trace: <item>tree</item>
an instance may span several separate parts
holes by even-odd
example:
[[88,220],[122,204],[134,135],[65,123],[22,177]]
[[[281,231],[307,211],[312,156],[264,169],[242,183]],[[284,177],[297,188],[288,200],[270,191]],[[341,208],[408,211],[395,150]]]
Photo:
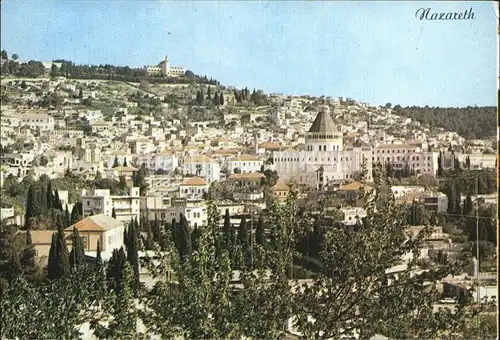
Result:
[[24,79],[21,83],[21,87],[22,89],[26,89],[27,87],[26,81]]
[[56,77],[59,75],[59,69],[55,63],[53,63],[51,67],[51,71],[50,73],[51,77],[55,78]]
[[191,237],[189,229],[187,220],[183,214],[181,214],[180,219],[177,242],[178,242],[178,248],[179,254],[181,261],[185,259],[192,251],[192,246]]
[[221,91],[220,98],[220,105],[224,105],[225,101],[224,97],[222,92]]
[[148,185],[146,179],[148,175],[148,172],[146,168],[145,164],[142,164],[139,170],[134,172],[132,176],[133,183],[134,187],[139,187],[141,195],[145,195],[148,189]]
[[226,209],[224,217],[223,228],[222,232],[223,232],[225,244],[225,247],[230,248],[232,244],[232,227],[230,218],[229,209]]
[[115,168],[119,166],[118,158],[119,157],[115,156],[114,162],[112,166],[112,168]]
[[83,269],[73,273],[66,279],[60,280],[29,282],[22,276],[12,282],[0,300],[2,313],[1,323],[2,337],[10,339],[54,339],[58,338],[73,339],[81,337],[80,331],[82,320],[89,320],[95,316],[95,304],[103,299],[102,280],[101,276],[94,272]]
[[[435,282],[448,273],[463,267],[463,263],[454,263],[418,272],[418,262],[416,258],[409,262],[407,270],[396,277],[386,277],[386,270],[397,265],[404,254],[415,253],[423,247],[427,231],[422,232],[409,241],[402,225],[406,225],[403,207],[397,207],[392,199],[381,205],[375,204],[380,198],[382,178],[375,178],[375,189],[366,199],[365,208],[367,215],[355,229],[333,228],[327,231],[319,258],[323,268],[313,280],[314,283],[307,288],[303,284],[304,294],[298,294],[294,304],[297,315],[296,326],[306,337],[338,338],[342,335],[357,333],[360,338],[368,338],[378,333],[391,338],[405,338],[409,337],[426,338],[435,337],[440,331],[453,329],[459,325],[467,315],[467,309],[458,308],[454,316],[451,311],[433,312],[433,301],[437,301],[440,295],[435,284],[426,287],[423,282]],[[330,299],[337,294],[345,294],[341,300]],[[360,255],[368,252],[372,255],[368,260]],[[374,308],[382,302],[385,308]]]
[[51,247],[49,253],[48,273],[47,275],[49,279],[57,279],[68,276],[70,272],[70,266],[69,253],[66,245],[64,231],[61,227],[58,231],[53,234]]
[[221,105],[219,93],[217,92],[216,92],[213,99],[213,104],[217,106]]
[[54,195],[51,182],[50,180],[48,183],[46,194],[46,197],[47,207],[49,210],[53,208],[55,208],[55,202]]
[[6,60],[8,60],[8,56],[7,51],[3,49],[1,52],[1,59]]
[[11,58],[15,61],[17,61],[19,58],[18,54],[13,53]]
[[73,227],[72,240],[72,249],[69,255],[70,264],[72,269],[75,270],[84,263],[85,252],[82,238],[80,237],[79,232],[77,228]]
[[147,231],[145,246],[146,250],[153,250],[154,248],[154,239],[152,230],[151,225],[148,220],[147,222],[146,220],[146,233]]
[[260,216],[257,224],[256,233],[256,237],[255,235],[256,240],[256,244],[258,244],[264,247],[267,245],[267,238],[265,232],[264,224],[262,216]]
[[37,264],[36,257],[36,251],[32,243],[31,233],[29,229],[26,232],[26,244],[19,257],[20,266],[24,275],[27,280],[32,281],[36,280],[40,277],[41,271],[41,267]]
[[466,199],[465,199],[463,207],[463,215],[468,215],[472,213],[473,209],[473,204],[472,200],[471,195],[470,193],[467,193]]
[[31,185],[28,191],[26,205],[25,219],[26,227],[27,229],[31,228],[32,224],[31,219],[36,217],[40,215],[42,212],[42,208],[40,205],[36,189],[34,185]]
[[443,153],[439,152],[438,159],[438,164],[437,177],[443,177],[443,159],[442,154]]
[[198,91],[196,97],[196,101],[199,106],[202,106],[204,102],[204,95],[202,91]]
[[100,240],[97,241],[96,258],[96,263],[98,266],[102,265],[101,248],[100,244]]
[[117,217],[116,212],[114,206],[112,209],[112,218],[116,219]]
[[81,202],[77,202],[73,207],[71,213],[70,220],[71,225],[72,225],[78,222],[81,218]]
[[128,166],[127,161],[126,157],[125,159],[124,157],[123,167],[127,167]]
[[[100,315],[92,320],[90,327],[96,337],[104,339],[115,338],[137,338],[142,336],[137,333],[137,321],[139,316],[135,302],[133,291],[135,283],[133,271],[128,263],[123,263],[123,275],[121,285],[121,290],[117,293],[107,296],[106,300],[103,304],[103,315]],[[112,320],[105,325],[100,322],[104,319]]]
[[127,259],[133,271],[133,276],[135,280],[135,288],[139,282],[139,266],[138,245],[138,241],[137,239],[138,233],[136,225],[138,225],[136,221],[130,225],[128,230],[127,255]]

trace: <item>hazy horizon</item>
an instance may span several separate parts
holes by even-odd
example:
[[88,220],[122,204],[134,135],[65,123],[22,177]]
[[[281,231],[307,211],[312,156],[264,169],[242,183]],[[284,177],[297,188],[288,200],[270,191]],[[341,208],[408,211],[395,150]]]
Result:
[[[1,45],[11,55],[16,52],[23,61],[32,60],[51,61],[57,59],[70,60],[78,64],[106,64],[135,67],[159,63],[167,53],[172,66],[182,66],[198,74],[217,79],[222,85],[261,89],[268,93],[320,96],[347,97],[377,105],[390,102],[394,105],[455,107],[474,106],[496,106],[497,95],[496,82],[496,19],[492,2],[254,2],[207,2],[141,1],[137,2],[103,1],[42,2],[38,1],[2,1]],[[453,21],[419,21],[414,14],[420,8],[431,8],[433,12],[461,12],[473,8],[475,20]]]

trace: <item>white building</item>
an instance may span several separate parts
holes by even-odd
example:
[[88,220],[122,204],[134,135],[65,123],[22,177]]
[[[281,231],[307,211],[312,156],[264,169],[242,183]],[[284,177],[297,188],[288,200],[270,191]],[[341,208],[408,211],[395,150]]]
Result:
[[356,172],[361,171],[364,163],[367,171],[367,179],[371,181],[372,159],[372,150],[370,146],[345,146],[343,143],[343,138],[342,134],[335,125],[330,115],[328,106],[322,106],[306,137],[305,150],[297,151],[293,149],[289,149],[282,151],[273,152],[273,157],[275,169],[278,173],[280,178],[287,182],[293,180],[300,184],[304,184],[313,187],[323,186],[332,180],[341,180],[352,178]]
[[122,196],[115,195],[111,195],[109,189],[104,189],[82,190],[82,202],[83,216],[85,217],[102,213],[107,216],[112,216],[112,212],[114,207],[117,219],[127,225],[132,219],[140,220],[140,189],[137,187],[131,187],[127,194]]
[[104,261],[110,259],[114,249],[120,249],[124,244],[124,224],[118,220],[103,214],[96,215],[90,216],[81,220],[75,224],[65,229],[67,233],[72,232],[74,227],[77,229],[82,240],[86,256],[96,257],[97,253],[97,244],[99,243],[101,253],[101,257]]
[[394,169],[403,169],[407,164],[411,171],[413,171],[417,174],[427,174],[435,176],[438,168],[438,159],[439,153],[437,152],[426,151],[422,150],[421,146],[414,144],[395,143],[390,144],[380,144],[374,147],[373,151],[372,160],[373,164],[380,162],[381,164],[385,164],[389,163],[393,165]]
[[[9,173],[15,176],[21,177],[25,176],[32,167],[32,163],[34,159],[34,154],[30,153],[24,153],[22,154],[4,154],[0,156],[0,164],[4,169],[7,174]],[[8,176],[5,173],[4,176]]]
[[161,152],[156,154],[154,157],[154,169],[155,171],[162,170],[168,173],[172,174],[174,171],[179,165],[179,160],[177,156],[173,153],[168,151],[164,151],[166,152]]
[[55,123],[54,118],[49,115],[38,110],[23,110],[15,111],[9,110],[9,112],[2,112],[1,123],[2,121],[2,126],[13,128],[18,127],[28,127],[33,130],[48,131],[54,130]]
[[204,178],[207,183],[211,183],[220,180],[220,167],[219,163],[212,159],[204,155],[200,155],[186,160],[183,165],[183,171],[184,175],[188,174]]
[[181,183],[179,187],[179,197],[184,198],[198,199],[202,199],[204,194],[208,192],[209,185],[202,178],[196,177],[188,178]]
[[253,155],[242,155],[227,161],[227,174],[232,175],[235,169],[238,169],[240,173],[251,173],[260,171],[260,170],[264,162],[257,156]]
[[196,199],[190,200],[192,199],[173,199],[171,205],[171,206],[168,210],[167,217],[168,215],[167,221],[169,222],[175,218],[178,222],[180,219],[180,215],[183,214],[188,221],[190,226],[192,227],[196,224],[199,226],[206,225],[208,218],[207,209],[208,209],[204,201]]
[[364,209],[360,207],[344,207],[346,208],[341,208],[343,219],[341,222],[347,225],[352,225],[356,224],[358,220],[360,220],[367,215],[365,209]]
[[145,66],[144,69],[147,73],[149,75],[162,75],[170,77],[175,77],[182,76],[184,75],[186,70],[183,67],[171,66],[169,62],[168,55],[166,55],[164,61],[162,61],[159,65],[155,66],[153,65],[149,66]]

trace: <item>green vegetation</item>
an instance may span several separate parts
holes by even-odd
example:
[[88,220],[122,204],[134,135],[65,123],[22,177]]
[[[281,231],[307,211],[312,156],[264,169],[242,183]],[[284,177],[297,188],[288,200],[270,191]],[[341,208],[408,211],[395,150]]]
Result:
[[[189,338],[283,338],[286,331],[284,325],[293,316],[296,329],[308,338],[335,338],[356,333],[363,339],[380,333],[391,338],[462,338],[466,336],[475,312],[466,304],[459,305],[454,313],[447,309],[433,311],[433,304],[440,298],[435,283],[449,274],[462,270],[465,263],[459,260],[441,258],[438,263],[425,262],[426,271],[418,271],[421,260],[416,258],[408,263],[408,271],[400,272],[397,277],[387,277],[387,270],[399,264],[402,255],[421,252],[427,230],[408,240],[406,233],[406,212],[386,195],[388,182],[376,177],[374,192],[365,197],[368,216],[351,228],[344,228],[327,222],[322,210],[319,214],[309,209],[298,210],[294,192],[284,205],[275,205],[259,220],[254,242],[246,221],[242,221],[238,234],[230,224],[227,212],[222,222],[215,205],[209,204],[208,223],[190,230],[182,217],[179,225],[173,220],[171,231],[157,227],[156,220],[151,231],[154,242],[164,239],[166,252],[156,246],[154,263],[147,256],[142,263],[158,281],[151,291],[137,283],[137,249],[144,243],[137,240],[139,224],[135,220],[128,229],[126,250],[116,250],[108,264],[81,266],[72,271],[62,270],[69,266],[60,237],[54,235],[54,253],[61,252],[63,261],[57,260],[60,278],[51,283],[26,281],[14,254],[5,237],[1,237],[0,260],[4,268],[12,268],[4,280],[8,285],[2,292],[1,307],[5,316],[1,325],[5,338],[79,337],[78,330],[84,320],[89,321],[92,329],[99,338],[122,338],[158,335],[164,338],[182,337]],[[316,260],[315,272],[292,265],[299,251]],[[149,334],[137,334],[137,319],[143,320]],[[486,338],[494,331],[490,323],[481,330]],[[235,268],[239,270],[238,286],[231,283]],[[188,233],[195,241],[192,250],[188,245]],[[311,277],[308,283],[293,281],[298,278]],[[28,313],[36,314],[37,327],[29,327],[36,319]],[[170,267],[175,273],[175,282],[170,274]],[[246,260],[247,251],[251,256],[251,261]]]
[[394,114],[410,118],[424,124],[434,127],[440,127],[450,131],[454,131],[465,138],[470,139],[484,138],[496,135],[496,107],[476,107],[456,108],[424,107],[403,107],[396,105],[393,110]]

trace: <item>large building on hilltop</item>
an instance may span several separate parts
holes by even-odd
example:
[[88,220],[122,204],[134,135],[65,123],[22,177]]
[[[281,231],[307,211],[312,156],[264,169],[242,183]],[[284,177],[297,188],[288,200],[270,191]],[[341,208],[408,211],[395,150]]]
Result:
[[362,172],[363,164],[367,171],[367,180],[371,181],[372,169],[372,149],[370,145],[348,144],[344,145],[342,133],[334,123],[330,115],[328,106],[324,105],[320,107],[318,114],[306,136],[304,149],[300,151],[291,148],[284,151],[277,151],[272,154],[275,168],[281,178],[286,181],[294,181],[299,184],[319,188],[324,186],[331,181],[339,181],[352,178],[356,172]]
[[149,75],[157,76],[160,75],[171,77],[175,77],[182,76],[184,75],[186,70],[182,67],[171,66],[169,62],[168,55],[166,55],[164,60],[158,65],[154,66],[145,66],[144,69],[147,73]]

